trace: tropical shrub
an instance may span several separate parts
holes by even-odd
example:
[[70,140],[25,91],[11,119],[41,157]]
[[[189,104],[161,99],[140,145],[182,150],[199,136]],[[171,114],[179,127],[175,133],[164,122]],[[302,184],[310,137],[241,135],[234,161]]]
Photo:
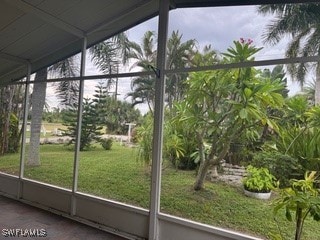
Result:
[[145,117],[142,125],[135,128],[135,141],[137,142],[138,150],[137,158],[142,161],[147,165],[151,164],[152,156],[152,150],[153,130],[153,119],[151,114],[149,114],[145,116]]
[[8,153],[14,153],[18,152],[21,140],[21,129],[19,126],[19,116],[23,116],[23,110],[24,106],[23,101],[24,90],[25,86],[20,84],[16,85],[11,85],[0,87],[0,148],[0,155]]
[[286,187],[290,185],[289,181],[290,179],[301,175],[301,167],[298,162],[298,160],[288,155],[283,154],[277,151],[261,151],[255,153],[252,160],[250,164],[257,168],[267,168],[270,172],[279,182],[281,188]]
[[[281,152],[290,156],[297,159],[299,163],[302,167],[303,172],[308,170],[312,170],[319,171],[320,169],[320,130],[316,128],[292,128],[290,129],[282,129],[280,137],[276,142],[276,146]],[[301,171],[301,177],[303,177],[303,173]]]
[[[183,147],[183,137],[176,131],[172,131],[167,130],[166,132],[165,130],[164,141],[164,147],[163,149],[164,157],[170,161],[173,165],[174,166],[179,168],[180,162],[181,159],[185,157],[185,151]],[[168,124],[166,124],[167,128]]]
[[104,139],[100,139],[99,141],[102,147],[106,150],[111,150],[111,149],[113,142],[112,138],[102,138]]
[[[290,187],[285,189],[281,190],[279,197],[275,200],[274,215],[276,216],[280,209],[284,209],[286,218],[289,221],[293,221],[293,217],[296,225],[295,240],[300,240],[301,238],[304,222],[307,216],[311,216],[315,221],[320,221],[320,206],[319,189],[316,188],[315,185],[317,177],[315,171],[310,172],[306,172],[302,180],[293,179],[289,182],[291,183]],[[277,239],[283,239],[280,231],[280,237]]]
[[302,111],[297,117],[296,115],[296,120],[292,120],[293,123],[288,122],[281,127],[280,126],[279,136],[274,139],[276,149],[282,153],[291,157],[297,159],[302,168],[302,171],[299,178],[303,178],[303,173],[306,171],[320,171],[320,128],[319,130],[320,122],[320,107],[313,107]]
[[243,184],[245,189],[252,192],[266,193],[269,192],[276,187],[276,178],[271,174],[267,168],[257,168],[250,165],[246,168],[247,176],[243,178]]
[[[196,140],[192,134],[191,129],[185,125],[175,121],[174,118],[170,118],[167,116],[168,119],[165,122],[164,130],[163,151],[163,155],[164,159],[168,160],[173,166],[179,169],[189,170],[197,168],[197,163],[195,163],[194,159],[191,155],[196,149]],[[153,125],[153,119],[151,114],[146,116],[142,125],[135,128],[135,132],[134,137],[136,143],[138,147],[138,159],[143,161],[147,164],[150,164],[152,156]]]
[[9,137],[8,152],[11,153],[15,153],[19,151],[20,142],[21,134],[19,126],[19,120],[15,114],[11,113],[10,116],[10,122],[9,133]]
[[174,116],[172,117],[167,116],[167,119],[165,124],[164,143],[164,153],[166,158],[172,163],[175,168],[186,170],[193,170],[198,166],[199,162],[193,155],[197,148],[197,141],[194,130],[191,126],[188,126],[188,123],[183,121],[179,121],[180,116],[178,114],[177,108],[180,106],[175,104],[172,112],[174,112]]

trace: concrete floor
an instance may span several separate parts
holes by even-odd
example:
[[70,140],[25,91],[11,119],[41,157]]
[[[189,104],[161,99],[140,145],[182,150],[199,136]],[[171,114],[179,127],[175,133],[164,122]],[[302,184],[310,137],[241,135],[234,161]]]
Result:
[[[19,202],[2,196],[0,196],[0,239],[32,239],[55,240],[109,240],[122,240],[125,239],[105,232],[100,230],[77,222],[57,215]],[[13,237],[12,234],[20,234],[20,237]],[[39,237],[29,237],[36,233]],[[31,233],[26,233],[31,230]]]

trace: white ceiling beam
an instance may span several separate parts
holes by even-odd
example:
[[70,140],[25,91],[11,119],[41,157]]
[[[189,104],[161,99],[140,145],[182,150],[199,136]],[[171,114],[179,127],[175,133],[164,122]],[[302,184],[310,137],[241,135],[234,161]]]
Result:
[[80,38],[83,38],[86,34],[81,30],[63,21],[55,16],[48,13],[32,5],[21,0],[6,0],[7,3],[12,5],[27,13],[30,13],[40,18],[44,21],[57,27],[63,30]]

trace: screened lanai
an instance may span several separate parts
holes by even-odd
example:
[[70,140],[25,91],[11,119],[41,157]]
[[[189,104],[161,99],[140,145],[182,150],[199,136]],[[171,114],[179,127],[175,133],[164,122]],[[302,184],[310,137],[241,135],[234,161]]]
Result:
[[[12,117],[9,122],[0,122],[4,125],[18,124],[22,135],[17,134],[18,153],[0,156],[0,194],[86,224],[129,239],[179,240],[194,239],[262,239],[262,234],[253,234],[248,229],[229,224],[204,221],[198,216],[191,218],[188,213],[193,208],[201,215],[217,215],[217,209],[212,210],[208,202],[214,204],[216,189],[210,187],[198,195],[192,191],[192,181],[182,185],[184,180],[177,178],[174,183],[182,191],[170,193],[170,185],[176,175],[174,169],[169,169],[164,163],[163,149],[168,147],[164,142],[164,122],[166,106],[171,103],[166,94],[166,84],[172,76],[182,79],[187,74],[225,69],[266,68],[280,64],[319,62],[319,56],[307,56],[292,58],[269,56],[264,52],[255,60],[236,63],[209,63],[196,66],[169,68],[166,60],[171,12],[181,9],[198,9],[197,17],[201,18],[201,10],[210,8],[215,15],[214,8],[289,3],[293,4],[319,2],[296,0],[271,1],[211,0],[204,1],[180,0],[110,0],[106,1],[94,0],[0,0],[0,89],[7,89],[11,86],[18,86],[20,92],[11,94],[3,109],[17,97],[16,104],[10,108],[18,111],[16,118]],[[116,155],[109,157],[121,162],[123,158],[130,158],[129,172],[122,166],[116,169],[108,163],[110,159],[97,146],[89,151],[83,151],[81,139],[88,113],[86,100],[98,93],[96,86],[113,79],[115,83],[109,93],[112,97],[126,100],[132,80],[147,77],[155,79],[152,90],[153,96],[151,138],[152,146],[148,153],[151,160],[147,167],[137,162],[133,147],[122,148],[126,142],[130,142],[132,137],[129,129],[138,124],[128,119],[118,119],[124,131],[117,129],[121,134],[113,136],[115,143],[113,148],[117,150]],[[156,63],[143,70],[136,67],[121,67],[109,68],[104,71],[92,67],[92,53],[89,48],[118,34],[131,29],[149,20],[156,22],[156,33],[153,37],[156,43]],[[70,83],[77,82],[76,94],[70,90],[69,94],[76,96],[73,121],[74,139],[73,145],[66,148],[61,133],[67,126],[44,127],[41,119],[37,123],[35,115],[31,115],[30,106],[35,109],[37,103],[33,102],[37,88],[46,87],[46,101],[57,101],[58,97],[55,89],[60,82]],[[41,166],[46,167],[39,171],[27,164],[30,156],[32,127],[38,128],[37,154],[41,156]],[[74,74],[66,75],[43,71],[70,57],[74,58],[77,66],[74,70]],[[126,198],[118,194],[119,189],[130,189],[130,184],[138,185],[132,192],[133,198]],[[191,196],[195,197],[189,209],[182,210],[178,203]],[[45,80],[41,82],[37,79],[41,72],[46,75]],[[196,179],[192,172],[182,172],[181,174]],[[104,178],[114,170],[113,180]],[[237,210],[230,206],[229,214],[237,214]],[[238,21],[234,16],[220,21]],[[116,108],[116,114],[120,114],[124,105]],[[98,173],[92,171],[94,164],[99,169]],[[219,23],[208,23],[208,28]],[[139,174],[137,182],[131,180]],[[55,143],[51,143],[51,137],[55,139]],[[191,192],[186,198],[185,192]],[[94,155],[99,159],[93,161]],[[40,113],[44,117],[43,108]],[[234,39],[229,39],[231,45]],[[43,137],[45,131],[48,135]]]

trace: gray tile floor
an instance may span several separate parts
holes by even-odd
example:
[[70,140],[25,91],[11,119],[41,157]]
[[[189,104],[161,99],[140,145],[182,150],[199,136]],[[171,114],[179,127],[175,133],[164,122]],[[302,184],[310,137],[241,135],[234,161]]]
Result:
[[[110,234],[100,230],[57,215],[19,202],[2,196],[0,196],[0,239],[12,240],[15,239],[32,239],[55,240],[123,240],[124,238]],[[38,231],[38,235],[43,237],[25,237],[28,236],[24,232],[25,236],[22,236],[20,231],[29,231],[31,230],[31,235],[34,234],[32,231]],[[20,233],[20,237],[12,237],[13,232]],[[42,235],[46,232],[46,236]]]

